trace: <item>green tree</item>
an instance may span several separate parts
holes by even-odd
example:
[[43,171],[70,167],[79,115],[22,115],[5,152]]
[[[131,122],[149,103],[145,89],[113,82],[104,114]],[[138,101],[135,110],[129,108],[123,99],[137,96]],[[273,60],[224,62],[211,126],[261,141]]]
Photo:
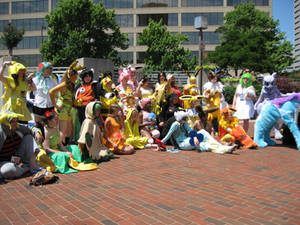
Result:
[[127,43],[128,39],[127,35],[120,32],[120,28],[115,19],[115,11],[106,11],[101,2],[94,4],[92,0],[60,0],[57,5],[56,9],[51,11],[50,15],[45,16],[48,24],[48,40],[45,40],[40,49],[44,59],[52,62],[57,66],[65,66],[70,64],[75,58],[86,57],[112,59],[116,64],[120,62],[117,57],[117,48],[124,49],[128,47]]
[[227,13],[224,19],[226,21],[223,26],[219,27],[216,31],[222,33],[221,45],[216,47],[215,51],[209,54],[209,60],[216,63],[222,67],[234,69],[236,74],[238,70],[242,70],[249,68],[256,72],[267,72],[280,71],[292,64],[295,60],[292,53],[293,47],[291,43],[286,40],[284,33],[280,32],[278,27],[279,22],[274,20],[265,12],[255,9],[255,6],[251,3],[245,3],[235,7],[233,11]]
[[25,33],[24,29],[19,29],[15,26],[10,23],[8,23],[8,25],[3,27],[3,32],[1,35],[1,43],[7,47],[9,51],[9,55],[12,56],[13,52],[13,48],[17,47],[18,43],[23,40],[24,33]]
[[141,45],[146,45],[148,48],[145,54],[145,71],[154,70],[168,70],[172,71],[177,70],[194,70],[197,63],[196,57],[191,57],[191,50],[186,50],[180,46],[184,41],[188,40],[187,36],[179,34],[171,34],[167,29],[162,20],[156,22],[150,19],[149,22],[148,27],[144,29],[138,39],[138,43]]

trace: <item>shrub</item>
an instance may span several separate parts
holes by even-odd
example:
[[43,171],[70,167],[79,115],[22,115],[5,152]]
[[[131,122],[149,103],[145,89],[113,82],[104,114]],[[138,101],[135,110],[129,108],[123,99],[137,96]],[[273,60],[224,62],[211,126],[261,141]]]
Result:
[[223,94],[225,98],[225,100],[228,104],[232,104],[233,103],[233,99],[236,89],[236,85],[231,86],[230,84],[229,86],[225,86],[224,89]]

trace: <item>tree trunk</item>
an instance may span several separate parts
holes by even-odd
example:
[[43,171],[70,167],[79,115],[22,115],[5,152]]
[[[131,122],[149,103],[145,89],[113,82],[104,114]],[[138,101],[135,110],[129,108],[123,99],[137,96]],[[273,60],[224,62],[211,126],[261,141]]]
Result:
[[9,56],[12,56],[13,52],[13,49],[11,49],[13,48],[9,49]]

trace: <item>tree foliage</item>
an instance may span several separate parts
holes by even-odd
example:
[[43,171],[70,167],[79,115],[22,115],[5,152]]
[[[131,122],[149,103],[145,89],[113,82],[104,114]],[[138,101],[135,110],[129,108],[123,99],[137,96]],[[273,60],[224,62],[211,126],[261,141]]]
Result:
[[251,3],[245,3],[235,7],[233,11],[227,13],[224,18],[226,22],[215,31],[222,33],[221,45],[216,47],[215,51],[209,54],[209,60],[216,63],[222,67],[234,69],[235,71],[249,68],[254,71],[263,73],[266,72],[280,71],[292,64],[295,60],[292,53],[293,47],[291,43],[286,40],[284,33],[280,32],[278,27],[279,22],[274,20],[265,12],[255,9],[255,6]]
[[191,50],[186,50],[180,46],[184,41],[188,40],[187,36],[179,34],[173,34],[167,31],[167,26],[163,25],[163,21],[156,22],[150,19],[149,22],[148,27],[144,29],[138,39],[138,43],[141,45],[146,45],[148,48],[145,55],[145,66],[144,70],[158,70],[156,71],[163,70],[169,71],[182,70],[194,70],[197,63],[196,57],[191,57]]
[[65,66],[70,64],[75,58],[86,57],[111,59],[116,63],[118,63],[116,48],[125,49],[129,46],[127,44],[128,36],[120,32],[120,28],[115,19],[115,15],[114,11],[106,11],[101,2],[94,4],[92,0],[60,0],[57,5],[56,9],[51,11],[50,15],[45,16],[48,24],[48,40],[45,40],[41,46],[40,50],[45,60],[51,61],[58,66]]
[[23,40],[24,33],[25,33],[24,29],[19,29],[15,26],[9,23],[8,24],[8,25],[3,27],[3,32],[1,35],[1,43],[7,47],[9,51],[9,55],[12,56],[13,52],[13,48],[17,47],[18,43]]

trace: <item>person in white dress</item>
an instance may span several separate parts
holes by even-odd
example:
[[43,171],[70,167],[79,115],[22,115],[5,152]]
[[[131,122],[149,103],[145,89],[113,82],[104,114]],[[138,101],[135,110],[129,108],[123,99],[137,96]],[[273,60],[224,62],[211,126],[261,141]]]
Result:
[[249,128],[249,119],[253,117],[254,115],[254,107],[253,100],[257,99],[256,98],[256,95],[254,87],[252,85],[252,76],[250,73],[246,73],[244,74],[243,74],[240,80],[240,84],[237,86],[233,101],[233,107],[237,110],[235,114],[235,115],[239,120],[243,120],[243,127],[246,133],[248,133],[247,132]]

